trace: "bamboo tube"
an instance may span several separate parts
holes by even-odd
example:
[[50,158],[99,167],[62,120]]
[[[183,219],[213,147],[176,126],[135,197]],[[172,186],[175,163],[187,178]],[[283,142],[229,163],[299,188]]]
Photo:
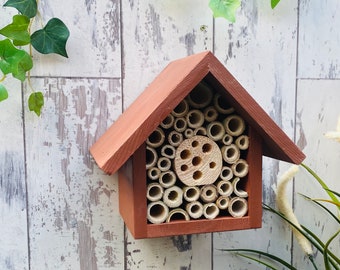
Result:
[[171,159],[175,158],[175,154],[176,150],[175,147],[169,144],[165,144],[161,149],[161,155],[167,158]]
[[249,167],[247,161],[243,159],[240,159],[233,164],[232,164],[231,168],[233,172],[234,176],[239,177],[241,178],[246,176],[248,173]]
[[150,201],[158,201],[162,199],[164,191],[163,187],[158,183],[154,182],[149,184],[148,183],[147,190],[147,199]]
[[235,142],[236,146],[241,150],[247,150],[249,147],[249,137],[246,135],[242,135],[238,137]]
[[248,210],[248,207],[247,200],[243,198],[238,197],[234,197],[229,201],[228,212],[234,217],[242,217],[246,215]]
[[165,139],[165,135],[162,129],[158,127],[158,128],[155,129],[147,139],[146,143],[151,147],[156,148],[162,145]]
[[182,143],[183,139],[183,135],[180,133],[176,131],[171,131],[168,136],[168,140],[169,144],[175,147],[179,146]]
[[194,136],[194,131],[192,129],[188,128],[184,131],[184,134],[185,138],[190,138]]
[[203,108],[207,106],[211,103],[213,96],[213,95],[212,91],[208,84],[204,83],[205,82],[200,82],[189,94],[187,97],[188,102],[193,108],[197,108],[198,109]]
[[215,121],[210,123],[209,123],[207,127],[207,136],[212,139],[212,140],[217,141],[221,140],[224,136],[225,134],[225,130],[223,124],[219,122]]
[[215,121],[218,117],[218,113],[214,106],[210,106],[206,108],[205,108],[203,112],[205,120],[205,121],[210,122],[211,122]]
[[167,223],[172,221],[183,220],[187,221],[190,220],[189,214],[183,209],[179,208],[178,208],[171,210],[166,220]]
[[163,201],[168,207],[173,208],[179,207],[182,204],[183,200],[183,193],[182,189],[177,186],[173,186],[164,190]]
[[236,196],[244,198],[248,197],[248,193],[245,191],[238,188],[238,184],[241,179],[238,177],[236,177],[232,182],[232,187],[233,185],[234,192]]
[[193,137],[185,140],[180,144],[176,151],[176,156],[174,160],[174,169],[179,179],[187,186],[194,186],[212,184],[218,177],[221,171],[222,165],[222,156],[218,145],[213,141],[207,137],[203,136],[193,136]]
[[172,127],[174,123],[174,116],[171,114],[169,114],[160,124],[161,127],[165,129],[168,129]]
[[178,117],[180,118],[176,118],[174,122],[174,128],[176,131],[181,133],[185,131],[187,127],[187,123],[185,118],[183,117]]
[[232,145],[223,146],[221,149],[222,156],[223,160],[229,164],[233,164],[234,163],[238,160],[239,160],[240,156],[240,152],[238,148],[235,144],[230,144]]
[[226,181],[222,180],[218,182],[216,186],[217,186],[217,190],[219,194],[219,195],[224,196],[230,196],[232,194],[233,190],[233,186],[231,182],[230,181]]
[[161,174],[161,172],[159,168],[155,167],[150,167],[152,168],[148,169],[147,174],[149,179],[151,180],[155,180],[159,179],[159,178]]
[[218,112],[222,113],[223,114],[229,114],[234,112],[234,108],[232,107],[228,104],[227,103],[224,97],[223,98],[220,94],[216,94],[214,97],[213,102],[214,106]]
[[183,189],[183,194],[184,198],[187,202],[191,202],[196,201],[199,199],[200,195],[200,189],[196,186],[185,186]]
[[196,219],[200,218],[203,214],[203,205],[198,201],[192,201],[186,205],[186,210],[190,217],[194,219]]
[[156,202],[150,202],[152,203],[148,204],[147,211],[147,218],[149,221],[150,222],[154,224],[159,224],[164,222],[167,218],[169,213],[169,209],[167,205],[163,202],[162,201],[158,201]]
[[238,136],[240,136],[245,130],[246,126],[244,121],[240,116],[236,115],[230,115],[230,116],[226,118],[223,122],[223,124],[227,133],[235,137]]
[[160,185],[165,188],[169,188],[175,185],[176,181],[176,175],[173,171],[169,170],[164,172],[163,171],[160,175],[159,180]]
[[220,210],[219,209],[215,203],[206,203],[208,204],[204,204],[203,209],[203,213],[204,217],[210,220],[214,219],[215,218],[219,215]]
[[233,137],[229,134],[225,134],[222,139],[222,143],[225,145],[229,145],[232,144],[233,140]]
[[194,135],[198,135],[205,136],[207,135],[207,131],[205,127],[199,127],[194,130]]
[[173,116],[178,117],[183,117],[187,114],[189,110],[189,106],[187,101],[184,98],[175,108],[171,113]]
[[204,116],[202,112],[200,110],[194,109],[189,111],[186,116],[187,123],[190,128],[194,128],[194,129],[202,126],[204,122]]
[[227,166],[223,166],[221,170],[220,177],[223,180],[227,181],[231,180],[233,176],[233,172],[231,168]]
[[157,162],[158,158],[158,155],[155,149],[149,146],[146,146],[146,169],[149,169],[155,166]]
[[165,157],[160,157],[157,162],[157,166],[162,172],[167,171],[170,169],[172,164],[169,158]]
[[217,201],[216,200],[218,196],[217,189],[215,185],[211,184],[210,185],[206,185],[201,188],[200,193],[200,197],[202,201],[206,203],[211,202]]
[[225,196],[221,196],[217,199],[216,203],[217,207],[222,210],[224,210],[228,208],[229,202],[230,201],[229,197]]

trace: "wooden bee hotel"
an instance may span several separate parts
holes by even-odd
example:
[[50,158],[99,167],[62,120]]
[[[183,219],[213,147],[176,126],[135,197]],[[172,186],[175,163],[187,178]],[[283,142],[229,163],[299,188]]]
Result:
[[118,171],[119,185],[119,206],[120,212],[129,230],[136,239],[198,233],[247,229],[260,227],[262,218],[262,155],[297,164],[301,163],[305,156],[217,59],[211,52],[204,52],[171,62],[93,146],[90,150],[99,167],[107,173],[112,174]]

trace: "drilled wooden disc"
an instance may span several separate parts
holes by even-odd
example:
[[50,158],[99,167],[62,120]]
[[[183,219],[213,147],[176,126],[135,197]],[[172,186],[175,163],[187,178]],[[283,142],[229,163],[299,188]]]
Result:
[[175,171],[179,179],[187,186],[193,186],[210,184],[214,183],[220,174],[222,166],[222,157],[221,152],[217,144],[209,138],[204,136],[194,136],[185,140],[177,147],[174,163]]

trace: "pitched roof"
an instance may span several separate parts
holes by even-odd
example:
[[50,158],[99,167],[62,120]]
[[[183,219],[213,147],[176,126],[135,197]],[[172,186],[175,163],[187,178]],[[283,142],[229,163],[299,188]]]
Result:
[[210,51],[193,55],[171,62],[103,135],[91,148],[90,151],[100,168],[110,174],[115,173],[148,137],[162,121],[191,91],[198,83],[204,79],[216,89],[223,92],[230,103],[249,125],[257,131],[262,138],[264,155],[281,160],[297,164],[302,162],[305,156],[290,139],[258,104]]

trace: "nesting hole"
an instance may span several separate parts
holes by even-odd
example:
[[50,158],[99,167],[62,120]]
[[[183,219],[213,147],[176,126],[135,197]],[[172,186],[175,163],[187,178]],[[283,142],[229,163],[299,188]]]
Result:
[[201,171],[195,171],[193,174],[193,179],[195,180],[199,180],[202,176],[203,175]]
[[188,170],[188,166],[184,164],[184,165],[181,166],[181,171],[185,172],[186,171]]
[[185,217],[183,213],[175,213],[171,215],[170,220],[172,221],[181,220],[185,220]]
[[209,164],[209,168],[212,169],[214,169],[216,167],[216,163],[214,162],[210,162]]
[[171,191],[170,193],[169,191],[168,198],[171,202],[172,201],[176,200],[178,197],[178,192],[174,191]]
[[235,132],[239,130],[242,125],[241,121],[237,118],[234,118],[230,119],[230,120],[228,124],[229,129],[233,132]]
[[210,130],[212,136],[214,136],[219,135],[222,131],[223,133],[223,130],[221,126],[219,125],[213,125]]
[[198,191],[193,188],[189,188],[191,189],[187,189],[186,194],[187,197],[190,198],[195,197],[197,193],[197,192]]
[[211,151],[212,149],[212,145],[207,143],[205,143],[202,147],[202,151],[203,153],[207,153]]
[[162,178],[162,182],[165,184],[167,184],[171,182],[173,178],[173,177],[170,173],[167,173],[163,174]]
[[192,161],[192,165],[194,166],[198,166],[202,161],[201,157],[197,156],[193,158]]
[[148,138],[149,142],[152,143],[157,143],[161,141],[162,139],[162,135],[159,131],[155,130]]
[[194,147],[194,148],[198,146],[199,144],[199,142],[197,141],[193,141],[192,143],[192,147]]
[[237,213],[243,210],[244,206],[244,203],[241,201],[235,201],[232,205],[232,211],[236,213]]
[[190,209],[192,213],[198,213],[200,211],[200,207],[197,205],[192,205]]
[[150,188],[149,193],[150,196],[153,197],[159,194],[160,192],[161,194],[161,189],[159,188],[160,187],[154,186]]
[[159,217],[164,215],[165,211],[164,207],[162,205],[156,204],[154,205],[150,208],[150,215],[154,217]]
[[206,213],[207,215],[211,215],[211,214],[215,213],[216,209],[216,207],[212,205],[210,207],[209,205],[206,209]]
[[183,149],[185,150],[181,151],[180,155],[181,159],[187,159],[191,156],[191,152],[187,149]]

